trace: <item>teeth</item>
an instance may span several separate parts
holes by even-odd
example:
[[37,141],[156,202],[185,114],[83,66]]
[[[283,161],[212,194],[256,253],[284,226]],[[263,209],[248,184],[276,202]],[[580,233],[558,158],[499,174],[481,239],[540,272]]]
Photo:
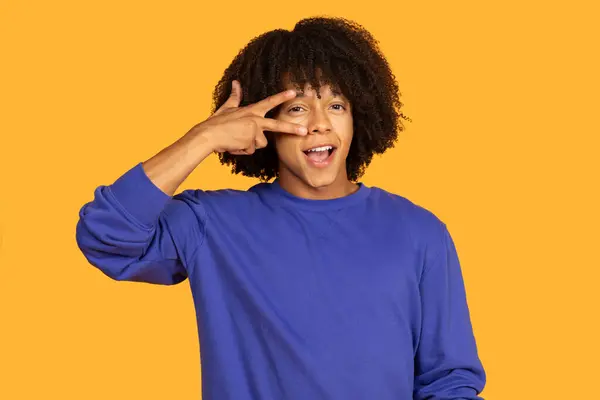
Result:
[[331,146],[321,146],[323,147],[312,148],[314,149],[309,149],[308,152],[312,152],[325,151],[331,150],[334,148]]

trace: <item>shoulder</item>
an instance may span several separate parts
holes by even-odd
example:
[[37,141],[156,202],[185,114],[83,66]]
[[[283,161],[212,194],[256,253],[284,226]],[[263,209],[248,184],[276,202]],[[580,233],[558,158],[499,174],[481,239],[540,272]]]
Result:
[[225,189],[208,190],[200,189],[191,189],[185,190],[173,197],[173,207],[186,208],[192,210],[195,216],[202,221],[209,219],[215,220],[227,220],[231,222],[242,222],[248,219],[252,219],[253,215],[263,214],[265,205],[259,194],[255,189],[259,184],[252,187],[246,190],[225,188]]
[[411,237],[414,243],[417,248],[424,249],[438,244],[443,241],[446,228],[445,222],[432,210],[402,195],[393,193],[377,187],[371,187],[372,194],[370,197],[374,210],[384,218],[389,219],[394,222]]
[[382,211],[388,212],[395,216],[400,217],[407,222],[426,226],[444,224],[440,217],[430,209],[402,195],[390,192],[377,187],[371,187],[372,196],[371,201]]
[[219,209],[236,209],[240,207],[246,206],[259,199],[257,194],[250,190],[228,189],[209,190],[197,189],[189,189],[181,192],[173,197],[174,200],[185,204],[192,208],[212,208],[218,205]]

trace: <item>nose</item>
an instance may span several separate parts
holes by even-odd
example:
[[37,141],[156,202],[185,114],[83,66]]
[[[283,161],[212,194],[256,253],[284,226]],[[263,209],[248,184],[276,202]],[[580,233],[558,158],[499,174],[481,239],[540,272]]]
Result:
[[321,133],[321,134],[326,133],[331,131],[332,129],[331,123],[326,113],[321,110],[315,110],[312,114],[309,122],[308,131],[310,133],[316,134]]

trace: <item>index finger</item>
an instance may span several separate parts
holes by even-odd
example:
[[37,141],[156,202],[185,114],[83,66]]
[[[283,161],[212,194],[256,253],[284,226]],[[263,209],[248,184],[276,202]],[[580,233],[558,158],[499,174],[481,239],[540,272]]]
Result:
[[301,135],[302,136],[307,134],[307,129],[302,125],[289,122],[282,121],[269,118],[259,118],[258,121],[261,129],[266,130],[273,132],[285,133]]
[[249,106],[252,110],[260,113],[263,115],[272,109],[281,104],[297,96],[297,91],[290,89],[290,90],[286,90],[266,98]]

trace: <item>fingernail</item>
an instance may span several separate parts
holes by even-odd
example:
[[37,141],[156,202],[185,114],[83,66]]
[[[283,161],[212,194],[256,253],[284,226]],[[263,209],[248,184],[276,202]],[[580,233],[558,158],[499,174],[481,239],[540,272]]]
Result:
[[307,128],[305,127],[301,127],[298,129],[301,134],[306,134],[307,132]]

